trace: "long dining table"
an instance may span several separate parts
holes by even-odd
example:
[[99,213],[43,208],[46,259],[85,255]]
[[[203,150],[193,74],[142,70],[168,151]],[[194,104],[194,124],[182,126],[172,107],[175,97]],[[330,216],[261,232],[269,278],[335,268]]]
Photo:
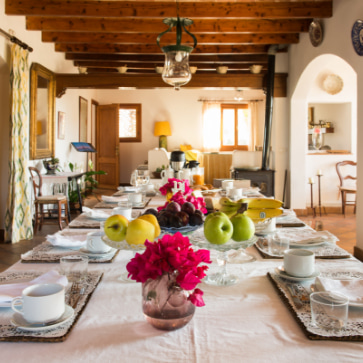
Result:
[[[69,334],[64,341],[55,343],[32,341],[0,342],[2,362],[166,362],[208,363],[213,362],[301,362],[305,361],[322,362],[332,361],[347,362],[357,362],[362,360],[363,341],[310,340],[296,320],[293,311],[287,300],[282,298],[271,278],[278,267],[282,265],[282,259],[265,258],[254,245],[245,250],[256,260],[248,263],[239,263],[238,258],[227,263],[227,271],[239,277],[239,282],[230,286],[214,286],[204,282],[197,286],[204,291],[205,306],[196,308],[195,315],[185,327],[174,331],[157,330],[146,322],[142,312],[141,283],[125,282],[120,278],[126,271],[126,265],[132,257],[134,252],[127,249],[120,250],[111,263],[93,263],[88,265],[89,274],[103,273],[102,278],[82,310],[78,315]],[[342,259],[316,259],[317,270],[326,275],[340,273],[363,276],[363,264],[352,256]],[[59,263],[23,263],[19,261],[2,274],[34,273],[39,275],[51,270],[59,270]],[[211,250],[212,263],[209,268],[208,275],[220,270],[218,264],[216,251]],[[0,308],[0,321],[12,314],[10,308]],[[363,308],[354,308],[353,313],[363,321]],[[314,281],[310,280],[303,284],[307,292]],[[156,197],[149,207],[154,207],[161,202]]]
[[[120,276],[125,270],[125,266],[132,256],[132,251],[121,250],[112,264],[89,264],[89,272],[99,271],[103,273],[102,279],[66,340],[58,343],[28,342],[0,342],[2,362],[189,362],[281,362],[304,361],[325,362],[329,361],[350,362],[362,361],[363,342],[335,341],[326,340],[316,341],[307,338],[289,310],[278,295],[267,274],[282,264],[282,260],[263,259],[254,247],[249,247],[247,251],[257,259],[253,262],[244,264],[227,264],[228,271],[238,275],[241,282],[231,286],[214,286],[203,283],[199,286],[204,292],[205,307],[197,307],[194,317],[188,325],[178,330],[168,332],[155,329],[145,321],[141,306],[141,284],[120,281]],[[353,258],[341,260],[317,260],[317,266],[320,271],[363,271],[363,264]],[[59,264],[26,264],[18,262],[5,272],[34,271],[40,273],[59,268]],[[218,267],[214,263],[209,270],[213,272]],[[0,309],[1,314],[8,309]]]

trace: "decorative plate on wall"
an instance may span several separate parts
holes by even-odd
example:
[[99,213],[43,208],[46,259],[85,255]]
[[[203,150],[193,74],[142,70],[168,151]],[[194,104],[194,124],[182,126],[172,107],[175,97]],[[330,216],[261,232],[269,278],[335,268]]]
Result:
[[322,43],[323,39],[323,27],[321,21],[317,20],[313,20],[310,24],[309,29],[309,35],[311,43],[314,47],[316,47],[320,45]]
[[323,82],[323,89],[328,93],[332,95],[334,95],[340,92],[343,88],[343,82],[342,78],[337,75],[333,74],[331,74],[326,77]]
[[353,46],[357,54],[361,56],[363,55],[363,21],[361,20],[357,20],[354,24],[352,30],[351,35]]

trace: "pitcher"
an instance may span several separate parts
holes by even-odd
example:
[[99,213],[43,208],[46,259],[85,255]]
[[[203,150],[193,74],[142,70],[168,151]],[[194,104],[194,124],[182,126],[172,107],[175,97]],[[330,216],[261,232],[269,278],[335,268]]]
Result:
[[163,184],[167,183],[169,178],[174,178],[174,170],[169,166],[168,168],[161,171],[161,175]]

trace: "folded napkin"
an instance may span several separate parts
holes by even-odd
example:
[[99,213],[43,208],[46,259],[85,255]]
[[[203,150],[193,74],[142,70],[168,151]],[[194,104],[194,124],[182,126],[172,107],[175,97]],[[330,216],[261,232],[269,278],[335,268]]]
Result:
[[87,235],[88,234],[70,235],[64,236],[60,234],[62,232],[58,232],[50,236],[49,234],[45,239],[49,242],[54,246],[66,248],[77,248],[86,247],[87,241],[86,243]]
[[290,239],[290,243],[299,244],[304,244],[322,242],[327,242],[334,243],[339,239],[334,235],[327,231],[316,231],[312,229],[308,228],[285,228],[287,229],[282,228],[277,231],[276,235],[281,238],[286,238]]
[[46,283],[57,283],[67,287],[68,281],[67,277],[59,274],[58,271],[52,270],[28,282],[25,282],[9,284],[0,285],[0,303],[4,304],[8,303],[10,304],[12,299],[22,295],[22,291],[27,287],[35,284]]
[[102,197],[101,197],[104,202],[113,203],[117,203],[121,201],[126,201],[128,200],[127,197],[123,196],[122,197],[108,196],[102,195]]
[[320,277],[316,277],[315,283],[317,290],[321,291],[325,291],[338,292],[348,297],[350,302],[359,304],[363,304],[363,280],[336,280]]
[[83,213],[87,217],[92,219],[105,220],[110,216],[111,215],[101,210],[93,209],[91,209],[87,207],[82,207]]

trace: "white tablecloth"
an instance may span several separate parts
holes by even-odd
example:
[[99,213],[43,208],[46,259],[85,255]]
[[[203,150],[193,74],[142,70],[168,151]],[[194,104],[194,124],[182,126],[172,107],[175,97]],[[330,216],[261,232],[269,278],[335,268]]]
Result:
[[[266,276],[267,272],[282,264],[282,260],[262,260],[255,249],[251,246],[248,250],[258,259],[253,263],[237,265],[229,264],[227,268],[240,276],[241,282],[229,287],[217,287],[204,284],[200,285],[205,294],[205,307],[197,308],[195,315],[189,324],[182,329],[170,332],[157,330],[144,321],[141,305],[141,285],[136,283],[123,283],[117,279],[125,269],[125,265],[132,254],[128,251],[121,251],[114,263],[89,266],[90,270],[104,271],[104,276],[80,318],[66,341],[61,343],[16,343],[0,342],[1,362],[141,362],[195,362],[199,363],[224,362],[357,362],[362,360],[363,342],[309,341],[278,296],[271,283]],[[317,260],[319,270],[356,269],[363,270],[363,264],[353,259],[348,260]],[[27,270],[46,271],[59,267],[55,264],[25,264],[17,263],[9,270]]]

